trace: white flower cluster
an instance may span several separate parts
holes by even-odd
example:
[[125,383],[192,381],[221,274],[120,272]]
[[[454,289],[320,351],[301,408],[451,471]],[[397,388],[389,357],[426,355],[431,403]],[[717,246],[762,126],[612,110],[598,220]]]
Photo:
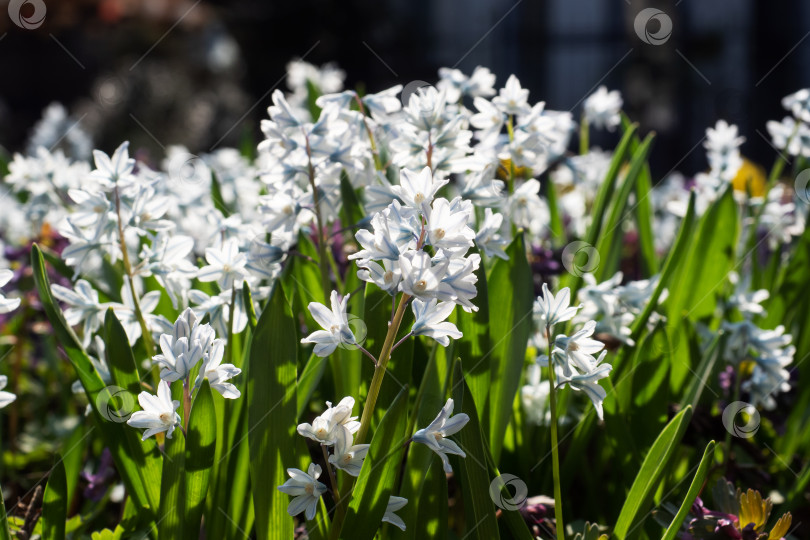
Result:
[[726,309],[743,317],[735,322],[724,321],[721,328],[728,334],[723,355],[724,360],[736,368],[736,377],[743,377],[748,370],[741,370],[740,366],[745,362],[753,363],[749,376],[741,385],[741,390],[749,392],[752,405],[772,409],[776,406],[774,394],[790,391],[790,372],[786,369],[793,361],[797,349],[792,344],[792,336],[785,333],[785,328],[781,325],[773,329],[764,329],[753,321],[758,317],[763,317],[767,314],[761,303],[769,298],[769,292],[763,289],[750,291],[747,282],[732,274],[732,282],[736,284],[736,288],[726,302]]
[[[602,363],[607,353],[603,343],[592,338],[596,327],[596,322],[592,320],[585,322],[580,329],[570,336],[553,333],[554,325],[573,320],[583,305],[570,306],[570,290],[566,287],[560,290],[556,296],[551,293],[546,283],[543,283],[543,294],[535,301],[534,312],[539,332],[547,336],[546,345],[551,351],[551,360],[557,381],[557,387],[567,385],[578,391],[584,391],[592,402],[599,418],[603,419],[603,402],[607,393],[597,382],[608,376],[613,366]],[[550,390],[541,388],[540,368],[548,365],[549,359],[548,355],[540,355],[536,361],[536,366],[530,369],[529,383],[521,389],[522,401],[528,415],[535,423],[544,423],[549,419],[545,409]],[[536,345],[542,342],[543,338],[536,336],[533,341]],[[597,358],[592,355],[601,352]]]
[[[189,404],[194,392],[199,389],[204,379],[208,379],[210,386],[225,398],[234,399],[240,397],[241,393],[229,380],[242,372],[231,364],[222,364],[225,347],[225,340],[216,338],[215,330],[208,324],[199,324],[197,317],[192,310],[187,308],[175,322],[170,332],[161,335],[159,341],[161,353],[153,357],[153,362],[160,367],[160,382],[155,396],[146,391],[139,393],[138,400],[143,410],[133,413],[127,422],[131,427],[148,429],[143,434],[143,440],[152,435],[165,431],[170,439],[174,430],[182,421],[176,411],[180,404],[179,401],[171,399],[170,383],[182,380]],[[193,388],[190,386],[192,371],[200,365]],[[187,419],[190,411],[184,411]]]
[[802,89],[783,98],[782,103],[783,107],[790,112],[793,116],[785,116],[781,122],[775,121],[767,122],[766,127],[772,139],[773,145],[780,150],[785,150],[789,155],[794,156],[810,157],[810,89]]

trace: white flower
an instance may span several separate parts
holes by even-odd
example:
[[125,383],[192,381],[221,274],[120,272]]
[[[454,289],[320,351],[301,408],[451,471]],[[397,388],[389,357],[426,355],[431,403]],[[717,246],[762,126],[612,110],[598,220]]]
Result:
[[312,424],[304,423],[298,425],[297,430],[299,434],[320,443],[328,446],[336,444],[341,436],[340,431],[345,430],[350,435],[356,432],[360,426],[356,416],[351,416],[355,400],[351,397],[345,397],[333,408],[331,402],[326,402],[328,409],[313,420]]
[[600,86],[597,90],[586,99],[584,103],[584,112],[587,123],[599,128],[605,128],[611,131],[620,124],[620,113],[623,101],[618,90],[608,91],[605,86]]
[[5,407],[16,400],[17,396],[15,394],[5,391],[1,390],[6,387],[8,380],[7,376],[3,375],[0,375],[0,409]]
[[448,399],[446,403],[434,421],[425,428],[417,431],[413,437],[413,441],[425,444],[432,450],[440,456],[445,472],[451,473],[452,469],[447,458],[447,454],[451,454],[466,457],[465,452],[453,441],[446,437],[456,433],[466,425],[469,420],[469,416],[463,412],[451,418],[453,411],[454,403],[452,399]]
[[498,107],[489,101],[481,97],[474,98],[474,106],[479,112],[470,117],[470,124],[481,131],[477,134],[478,140],[487,141],[499,135],[502,130],[504,123],[504,112]]
[[606,396],[606,391],[598,383],[599,380],[607,377],[612,368],[611,364],[601,364],[608,351],[603,351],[595,361],[591,369],[584,373],[571,376],[563,376],[557,386],[567,384],[575,390],[585,391],[588,396],[591,400],[597,412],[599,419],[603,420],[603,402]]
[[[468,313],[478,310],[478,306],[474,305],[471,300],[478,294],[476,286],[478,278],[476,272],[480,266],[481,258],[479,254],[474,253],[467,257],[454,257],[449,259],[446,273],[443,278],[437,296],[440,300],[451,300],[459,305]],[[448,256],[444,250],[440,250],[434,258],[434,263],[438,264]]]
[[545,226],[546,227],[550,220],[548,206],[539,196],[540,183],[536,179],[532,179],[519,186],[509,198],[507,203],[508,213],[511,220],[516,226],[525,228],[529,230],[534,234],[539,234]]
[[120,182],[126,185],[133,180],[132,173],[135,164],[135,160],[129,157],[128,150],[129,141],[125,141],[115,151],[112,157],[99,150],[93,150],[93,155],[96,167],[90,176],[106,189],[110,189]]
[[537,298],[534,304],[534,312],[547,326],[551,327],[557,323],[571,320],[582,306],[582,304],[575,306],[570,306],[570,289],[567,287],[561,289],[556,297],[550,291],[547,284],[543,283],[542,287],[543,295]]
[[162,354],[153,356],[153,361],[161,366],[161,371],[160,378],[171,383],[188,377],[191,371],[203,357],[203,351],[200,345],[199,341],[189,343],[189,338],[183,337],[176,339],[172,336],[168,334],[162,334],[159,339],[159,343]]
[[452,312],[455,307],[455,303],[451,302],[443,302],[439,303],[437,299],[432,299],[426,302],[420,300],[415,298],[412,303],[412,309],[415,319],[411,332],[414,336],[423,335],[432,338],[446,348],[449,344],[449,338],[458,339],[462,337],[462,334],[454,324],[445,320]]
[[181,423],[181,419],[175,410],[181,405],[179,401],[171,399],[171,392],[168,382],[161,380],[158,385],[157,395],[152,395],[145,391],[139,394],[138,400],[143,410],[136,412],[127,420],[127,424],[135,428],[147,428],[143,435],[142,440],[161,432],[166,432],[166,437],[170,439],[176,426]]
[[359,476],[364,459],[370,446],[369,444],[352,445],[353,435],[346,429],[340,429],[336,431],[337,437],[337,441],[334,447],[334,453],[328,457],[328,461],[338,468],[355,477]]
[[492,99],[492,103],[500,109],[504,113],[510,115],[521,115],[526,114],[531,110],[528,104],[528,100],[529,90],[522,88],[519,81],[515,75],[510,75],[506,83],[505,87],[500,90],[499,95]]
[[458,197],[451,202],[443,198],[436,199],[429,211],[426,228],[429,244],[438,249],[445,249],[464,252],[474,244],[475,232],[467,225],[472,211],[472,204],[468,201],[463,205],[461,198]]
[[401,290],[411,296],[425,300],[437,297],[440,291],[448,292],[450,287],[442,285],[442,280],[446,274],[450,259],[445,259],[434,266],[429,255],[422,251],[411,251],[401,255],[399,261],[402,275]]
[[590,373],[594,368],[597,362],[592,355],[602,350],[605,346],[602,342],[589,338],[594,332],[596,325],[596,321],[588,321],[582,328],[571,336],[557,335],[555,339],[555,349],[552,354],[555,360],[562,365],[563,371],[566,377],[571,377],[571,364],[582,373]]
[[407,504],[408,500],[402,497],[395,496],[391,495],[389,499],[382,521],[390,523],[405,532],[406,528],[406,524],[400,517],[395,514],[395,512],[403,508]]
[[810,89],[802,89],[792,94],[787,96],[782,99],[782,104],[784,108],[790,111],[796,118],[801,120],[804,122],[810,122]]
[[239,398],[242,394],[232,383],[226,382],[241,373],[241,369],[237,368],[232,364],[221,364],[223,358],[226,340],[220,339],[214,340],[210,351],[205,358],[199,372],[196,385],[201,384],[202,379],[208,379],[211,387],[220,393],[224,398],[231,399]]
[[240,253],[238,244],[235,239],[230,239],[224,242],[221,249],[210,247],[205,250],[205,258],[209,264],[199,270],[197,277],[201,282],[217,281],[223,291],[230,290],[234,285],[239,286],[244,279],[249,275],[245,267],[247,259],[244,253]]
[[504,252],[504,247],[508,244],[508,240],[500,234],[503,222],[503,215],[499,213],[493,213],[491,208],[485,208],[485,216],[480,228],[475,238],[475,242],[479,248],[483,249],[485,253],[488,257],[498,257],[508,261],[508,255]]
[[550,387],[548,383],[541,380],[541,366],[538,362],[534,362],[527,368],[526,379],[526,384],[521,389],[521,402],[528,419],[533,423],[539,425],[547,425],[550,421],[549,397]]
[[[8,299],[0,292],[0,314],[8,313],[16,309],[21,304],[21,299],[17,298]],[[3,269],[0,272],[0,287],[4,286],[13,278],[14,274],[11,270]]]
[[392,192],[404,202],[408,206],[417,209],[421,209],[423,204],[430,205],[438,190],[449,182],[449,180],[436,179],[434,175],[429,167],[425,167],[420,172],[416,172],[406,169],[401,169],[400,181],[400,185],[391,187]]
[[313,352],[318,356],[325,357],[333,353],[339,345],[356,345],[356,339],[348,323],[347,305],[350,295],[346,295],[341,301],[337,292],[333,290],[330,297],[331,303],[331,311],[323,304],[316,302],[309,303],[308,308],[314,319],[324,329],[315,331],[305,338],[301,339],[301,343],[312,343],[316,344]]
[[86,280],[81,279],[76,282],[73,290],[57,284],[51,285],[54,297],[70,306],[63,311],[67,324],[73,327],[83,322],[82,343],[86,348],[89,344],[93,335],[103,324],[106,310],[110,303],[100,303],[98,293]]
[[290,495],[294,497],[288,506],[287,511],[292,517],[304,512],[307,520],[313,519],[316,513],[319,500],[322,495],[327,491],[327,487],[322,483],[317,480],[323,471],[319,465],[311,463],[306,473],[296,468],[291,468],[287,469],[287,473],[291,478],[277,488],[280,492]]
[[373,282],[381,289],[394,296],[398,291],[398,287],[401,280],[401,273],[398,261],[393,261],[386,259],[382,259],[382,266],[374,261],[368,260],[358,264],[362,267],[357,273],[358,278],[367,282]]

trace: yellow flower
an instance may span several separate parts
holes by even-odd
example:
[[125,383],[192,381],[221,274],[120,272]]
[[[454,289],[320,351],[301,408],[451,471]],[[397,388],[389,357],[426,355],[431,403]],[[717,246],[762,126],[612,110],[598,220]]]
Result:
[[[738,492],[739,505],[738,520],[737,526],[740,531],[744,530],[748,525],[753,524],[753,527],[759,538],[765,538],[762,534],[772,510],[772,501],[768,498],[763,500],[761,494],[750,488],[747,492],[742,493]],[[768,540],[779,540],[786,535],[790,527],[792,520],[792,516],[789,511],[779,519],[767,537]]]
[[766,189],[766,174],[762,167],[746,158],[743,158],[743,163],[732,182],[734,190],[745,195],[749,192],[752,197],[764,197]]
[[[502,159],[496,172],[497,179],[508,180],[511,174],[512,163],[510,159]],[[515,178],[531,178],[531,170],[526,167],[514,167],[514,174]]]

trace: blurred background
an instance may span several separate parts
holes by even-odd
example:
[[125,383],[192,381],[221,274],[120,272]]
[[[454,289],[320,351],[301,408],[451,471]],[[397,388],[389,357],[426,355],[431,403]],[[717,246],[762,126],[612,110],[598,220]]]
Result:
[[[318,65],[334,61],[345,73],[345,85],[372,91],[417,80],[435,82],[439,66],[455,67],[468,74],[478,65],[488,66],[498,77],[497,88],[513,72],[530,91],[530,102],[545,100],[548,108],[578,111],[584,98],[601,84],[621,90],[629,117],[659,134],[651,161],[657,179],[676,168],[690,174],[706,168],[701,142],[705,128],[721,118],[738,124],[747,138],[742,154],[768,168],[775,158],[764,122],[782,118],[781,97],[810,84],[810,3],[797,0],[758,2],[751,0],[685,0],[652,2],[637,0],[309,0],[284,1],[248,0],[0,0],[9,8],[0,12],[0,145],[9,151],[23,151],[31,129],[51,102],[63,103],[70,115],[64,122],[80,122],[96,147],[109,151],[128,138],[146,160],[158,161],[168,144],[185,144],[193,153],[259,141],[259,125],[275,88],[287,89],[286,62],[297,57]],[[11,20],[15,12],[30,22],[27,30]],[[594,142],[611,148],[615,143],[609,134]],[[643,10],[652,6],[664,14],[653,17]]]

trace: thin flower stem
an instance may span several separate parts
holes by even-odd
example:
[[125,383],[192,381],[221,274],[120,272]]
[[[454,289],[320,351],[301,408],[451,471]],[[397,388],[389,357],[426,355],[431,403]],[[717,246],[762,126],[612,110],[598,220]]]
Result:
[[360,345],[358,343],[357,348],[372,360],[376,368],[378,361],[375,356],[366,349]]
[[312,162],[311,149],[308,136],[305,132],[304,134],[306,145],[306,150],[308,158],[308,175],[309,183],[313,193],[314,212],[316,217],[316,224],[318,231],[318,243],[319,265],[323,294],[327,297],[331,289],[326,249],[326,239],[323,222],[320,210],[320,198],[317,187],[315,183],[315,170]]
[[141,328],[142,338],[147,356],[151,358],[155,351],[152,337],[144,318],[141,310],[138,295],[135,288],[134,277],[126,245],[124,231],[121,216],[121,210],[119,190],[117,184],[114,190],[116,211],[118,224],[119,239],[122,255],[122,260],[125,272],[128,277],[130,291],[133,300],[134,312]]
[[330,464],[328,457],[328,452],[325,444],[321,444],[324,459],[325,467],[328,473],[329,478],[332,489],[332,493],[335,501],[340,501],[340,494],[338,489],[337,482],[334,472]]
[[[393,343],[404,316],[406,306],[411,297],[407,294],[403,293],[392,322],[389,326],[374,373],[363,409],[360,428],[356,434],[354,444],[363,444],[368,432],[381,386],[386,370],[387,364],[390,358]],[[337,540],[345,520],[354,478],[350,477],[346,479],[344,492],[348,495],[338,500],[332,523],[330,527],[330,540]]]
[[551,338],[550,327],[546,324],[546,336],[548,343],[548,369],[549,385],[550,391],[549,396],[551,419],[550,425],[553,468],[554,497],[555,525],[557,536],[557,540],[565,540],[560,479],[559,455],[558,444],[557,422],[555,378],[551,348]]
[[382,165],[380,161],[379,152],[372,132],[368,123],[365,108],[363,103],[359,96],[355,92],[355,98],[362,116],[363,122],[370,144],[372,154],[376,170],[382,170]]
[[580,154],[583,155],[587,154],[589,150],[589,125],[584,113],[581,118],[580,129],[580,135],[579,146]]
[[183,432],[187,433],[189,423],[191,404],[190,377],[187,377],[183,383],[183,387],[184,427]]
[[394,345],[393,346],[391,350],[393,352],[397,348],[407,339],[413,335],[412,332],[410,332],[407,334]]

